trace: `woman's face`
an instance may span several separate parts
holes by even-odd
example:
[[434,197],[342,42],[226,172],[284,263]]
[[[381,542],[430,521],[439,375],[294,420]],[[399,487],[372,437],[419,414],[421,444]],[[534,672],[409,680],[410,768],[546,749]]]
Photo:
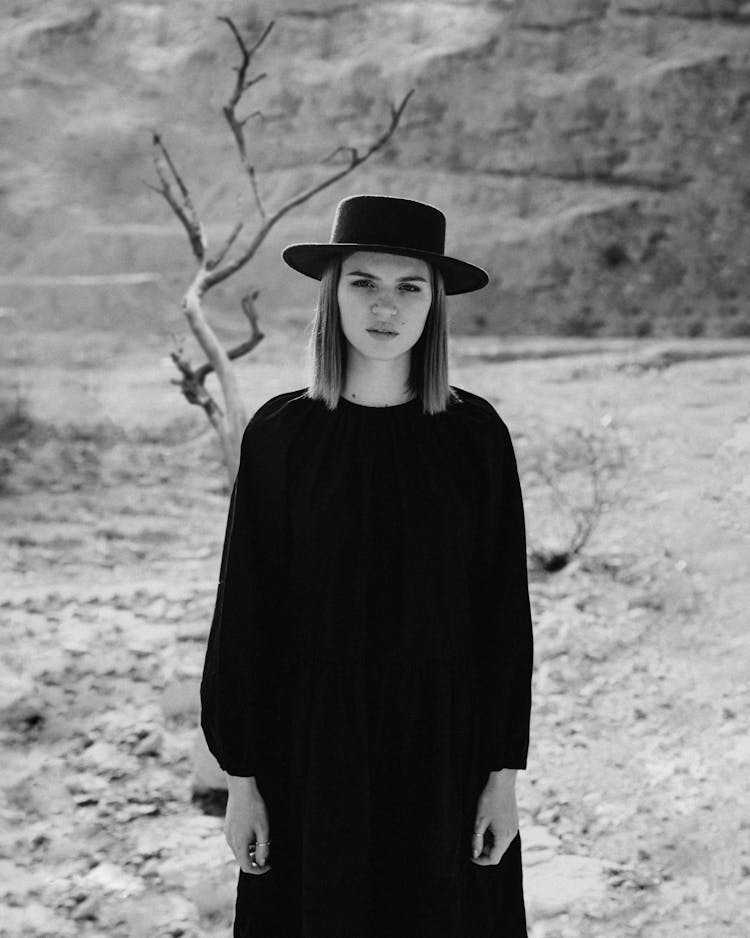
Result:
[[[341,326],[347,341],[365,357],[381,359],[393,359],[409,351],[421,335],[433,299],[429,264],[421,259],[379,252],[357,251],[343,259],[337,295],[341,316]],[[387,330],[393,334],[388,337],[379,336],[374,330]]]

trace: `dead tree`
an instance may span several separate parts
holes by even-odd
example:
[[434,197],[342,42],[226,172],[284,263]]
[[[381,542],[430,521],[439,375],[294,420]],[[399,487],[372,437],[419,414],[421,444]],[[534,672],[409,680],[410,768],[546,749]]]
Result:
[[[182,377],[173,380],[189,403],[202,407],[220,439],[230,487],[238,469],[241,438],[247,419],[232,362],[252,351],[265,336],[260,328],[256,306],[257,289],[243,296],[240,307],[250,326],[249,338],[227,351],[207,321],[202,300],[210,289],[234,275],[252,259],[272,228],[284,215],[351,172],[384,146],[392,137],[414,89],[409,91],[398,106],[390,105],[391,116],[388,128],[362,154],[354,146],[340,146],[321,161],[328,164],[341,150],[348,154],[348,162],[321,182],[302,191],[274,210],[268,211],[261,200],[255,169],[249,154],[245,128],[251,118],[266,119],[262,111],[256,110],[240,120],[236,111],[245,92],[266,77],[266,72],[248,78],[248,72],[253,56],[275,26],[272,20],[250,48],[229,16],[220,16],[233,33],[239,48],[240,62],[234,69],[237,75],[231,94],[222,109],[238,151],[242,167],[249,181],[261,221],[250,241],[230,260],[228,256],[244,227],[244,220],[238,219],[225,241],[212,255],[209,251],[208,239],[188,189],[158,132],[154,132],[152,154],[160,185],[148,185],[165,199],[186,231],[197,269],[182,299],[182,308],[191,330],[207,360],[195,369],[178,348],[169,353]],[[223,397],[223,408],[206,389],[205,378],[215,371]]]

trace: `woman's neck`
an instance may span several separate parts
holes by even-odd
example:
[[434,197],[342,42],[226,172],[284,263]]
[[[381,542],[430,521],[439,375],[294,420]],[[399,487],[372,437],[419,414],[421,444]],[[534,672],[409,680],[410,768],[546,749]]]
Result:
[[410,364],[410,359],[408,355],[403,359],[385,362],[361,361],[357,359],[349,364],[344,381],[342,394],[347,400],[368,406],[390,406],[407,402],[415,396],[408,387],[408,379]]

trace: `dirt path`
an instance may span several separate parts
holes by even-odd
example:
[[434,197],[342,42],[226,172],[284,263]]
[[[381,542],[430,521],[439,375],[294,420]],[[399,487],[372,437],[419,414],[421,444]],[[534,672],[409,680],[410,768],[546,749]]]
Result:
[[[745,343],[597,343],[598,355],[582,355],[574,343],[497,343],[536,355],[563,350],[570,354],[502,363],[476,358],[490,343],[457,342],[452,381],[490,398],[511,427],[523,480],[531,478],[532,447],[572,423],[617,429],[629,452],[624,488],[581,558],[559,572],[531,578],[536,641],[532,737],[528,770],[518,777],[531,938],[623,936],[733,938],[750,934],[750,865],[744,792],[750,757],[744,722],[750,695],[747,673],[750,467],[750,347]],[[236,866],[223,839],[221,818],[206,816],[190,802],[191,757],[198,711],[197,689],[216,581],[226,508],[224,478],[211,437],[173,394],[154,347],[137,352],[88,340],[73,366],[53,336],[12,350],[3,368],[3,396],[17,383],[29,387],[34,417],[79,428],[63,437],[16,447],[1,506],[4,583],[1,599],[2,823],[0,827],[0,936],[225,936],[231,918]],[[249,411],[273,393],[305,384],[302,345],[278,336],[244,377]],[[539,493],[525,484],[530,544],[547,529]],[[698,356],[727,351],[726,357],[678,360],[687,351]],[[161,387],[169,397],[146,417]]]

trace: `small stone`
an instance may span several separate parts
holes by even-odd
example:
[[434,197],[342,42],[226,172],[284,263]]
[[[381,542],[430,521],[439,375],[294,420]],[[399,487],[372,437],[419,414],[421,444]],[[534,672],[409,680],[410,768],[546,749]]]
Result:
[[97,919],[97,911],[101,901],[101,896],[89,896],[77,905],[72,914],[72,918],[76,920],[93,919]]
[[163,733],[157,730],[150,733],[136,744],[132,752],[138,756],[151,754],[156,755],[161,754],[163,743]]

